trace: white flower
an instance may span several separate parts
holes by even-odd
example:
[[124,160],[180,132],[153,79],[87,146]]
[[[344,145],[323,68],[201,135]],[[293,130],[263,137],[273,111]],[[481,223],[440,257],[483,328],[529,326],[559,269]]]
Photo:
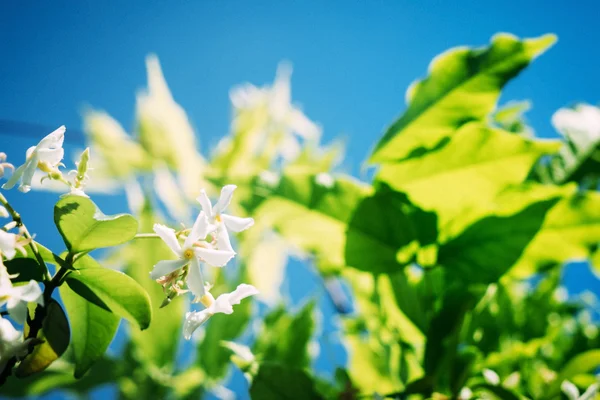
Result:
[[490,369],[484,369],[482,372],[485,380],[488,384],[496,386],[500,384],[500,378],[496,372]]
[[335,181],[332,175],[328,173],[320,173],[315,176],[315,182],[320,185],[328,189],[332,188],[335,184]]
[[0,206],[0,217],[5,218],[9,217],[9,214],[6,208],[2,206]]
[[574,109],[563,108],[556,111],[552,117],[552,123],[559,132],[565,135],[571,135],[582,139],[586,138],[590,141],[600,140],[600,108],[585,104],[580,104]]
[[580,393],[578,389],[574,384],[567,380],[564,380],[561,385],[561,389],[566,396],[570,400],[591,400],[595,399],[598,392],[599,386],[598,384],[592,384],[580,397]]
[[222,267],[236,254],[231,250],[217,250],[204,240],[210,232],[211,227],[203,211],[198,216],[189,234],[185,240],[183,246],[181,246],[175,234],[174,230],[160,224],[154,224],[154,230],[168,246],[179,259],[173,260],[167,260],[159,261],[154,267],[150,275],[153,280],[167,275],[190,263],[188,279],[188,287],[196,296],[200,297],[205,294],[204,282],[201,271],[201,262],[205,262],[216,267]]
[[189,340],[195,330],[205,322],[212,316],[217,313],[233,314],[233,305],[240,304],[240,301],[245,298],[259,293],[257,289],[251,285],[245,284],[240,284],[233,292],[222,294],[215,300],[208,290],[201,300],[201,301],[207,308],[201,311],[190,312],[186,313],[186,319],[184,325],[184,337]]
[[43,300],[42,291],[38,283],[33,280],[26,284],[17,286],[13,286],[8,273],[4,267],[0,265],[0,307],[5,305],[11,317],[21,325],[25,322],[27,314],[27,302],[35,302],[43,306]]
[[0,317],[0,372],[3,371],[8,360],[15,356],[20,357],[26,355],[28,345],[31,339],[24,340],[23,342],[21,332],[17,331],[9,321]]
[[26,162],[15,170],[11,177],[1,188],[9,190],[14,187],[16,183],[20,181],[19,190],[25,193],[31,189],[31,184],[34,173],[38,168],[44,172],[49,173],[57,171],[57,167],[60,163],[64,155],[64,151],[62,147],[64,139],[65,126],[62,126],[45,137],[35,146],[28,148],[26,156]]
[[227,208],[231,201],[236,185],[227,185],[222,188],[219,200],[213,207],[205,191],[201,189],[201,194],[197,199],[200,203],[203,211],[207,216],[210,224],[214,225],[217,232],[217,247],[220,249],[233,251],[228,234],[228,230],[235,232],[240,232],[246,230],[254,224],[253,218],[244,218],[232,216],[222,212]]
[[0,230],[0,252],[6,259],[10,260],[16,255],[16,251],[18,246],[18,236],[15,234],[7,232]]

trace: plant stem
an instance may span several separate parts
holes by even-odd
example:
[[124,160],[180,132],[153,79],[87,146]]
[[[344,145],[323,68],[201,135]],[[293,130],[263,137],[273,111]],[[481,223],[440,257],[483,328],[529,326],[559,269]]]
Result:
[[16,225],[23,234],[26,239],[30,239],[29,246],[31,249],[39,264],[45,268],[46,277],[45,278],[47,281],[52,280],[48,269],[41,255],[33,238],[29,232],[27,228],[22,221],[20,214],[10,205],[8,201],[2,193],[0,193],[0,204],[5,207],[11,217],[16,224]]

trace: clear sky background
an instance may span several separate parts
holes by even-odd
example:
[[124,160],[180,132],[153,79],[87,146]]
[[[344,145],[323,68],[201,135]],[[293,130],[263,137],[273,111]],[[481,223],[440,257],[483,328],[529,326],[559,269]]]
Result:
[[[82,147],[80,111],[87,105],[107,111],[130,131],[133,125],[135,94],[146,82],[144,59],[148,53],[157,53],[175,99],[186,109],[200,137],[203,152],[211,148],[228,129],[231,115],[228,92],[233,85],[244,82],[260,85],[273,80],[278,61],[287,60],[293,63],[292,94],[310,118],[324,126],[324,142],[341,135],[347,139],[347,157],[342,167],[355,175],[384,128],[405,109],[404,92],[413,80],[423,76],[431,59],[444,50],[459,45],[485,45],[494,33],[506,31],[526,38],[551,32],[557,34],[560,41],[509,85],[500,101],[530,99],[534,105],[527,117],[539,136],[555,136],[549,119],[558,108],[582,101],[596,104],[600,98],[599,5],[598,1],[445,1],[121,1],[5,1],[0,4],[0,119],[43,125],[48,128],[39,132],[12,131],[0,122],[0,138],[11,162],[23,162],[25,149],[62,124],[67,126],[66,143]],[[8,197],[25,209],[24,218],[43,241],[60,248],[59,236],[48,228],[53,223],[50,211],[57,195],[31,193],[26,196],[11,192]],[[567,277],[569,287],[576,291],[586,287],[600,293],[600,282],[590,276],[585,265],[579,263]],[[124,203],[98,199],[106,212],[123,211]]]

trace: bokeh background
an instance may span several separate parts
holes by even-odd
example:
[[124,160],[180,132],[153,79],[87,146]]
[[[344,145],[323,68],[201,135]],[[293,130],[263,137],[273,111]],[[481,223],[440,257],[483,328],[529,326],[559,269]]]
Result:
[[[358,177],[365,176],[361,165],[388,123],[404,109],[404,92],[412,80],[425,75],[428,62],[437,54],[456,45],[485,45],[493,34],[504,31],[528,38],[551,32],[557,34],[560,41],[504,90],[500,103],[515,99],[529,99],[534,105],[526,116],[540,138],[558,136],[549,120],[557,109],[578,102],[597,103],[599,98],[600,32],[597,25],[600,3],[593,1],[522,2],[443,2],[375,1],[371,2],[313,1],[296,2],[236,1],[110,2],[78,1],[27,2],[5,1],[0,6],[0,138],[11,163],[21,163],[26,149],[61,124],[67,125],[66,151],[84,147],[81,114],[87,105],[106,111],[132,131],[136,92],[147,84],[144,59],[151,52],[160,58],[162,69],[175,99],[186,111],[198,133],[202,153],[208,152],[229,129],[231,114],[229,91],[236,84],[250,82],[259,86],[272,81],[279,61],[287,60],[293,64],[292,99],[303,106],[304,113],[323,127],[323,142],[345,137],[347,153],[341,169]],[[57,197],[54,193],[32,193],[26,196],[13,191],[6,196],[21,209],[32,232],[51,248],[61,249],[61,241],[52,224],[51,208]],[[309,267],[298,261],[284,284],[291,292],[290,304],[300,304],[306,296],[320,293]],[[600,280],[581,262],[565,269],[564,282],[571,295],[587,289],[600,294]],[[126,203],[123,195],[94,198],[107,213],[123,211]],[[318,357],[317,370],[330,371],[345,358],[341,352]],[[331,325],[332,307],[322,295],[323,329]],[[233,389],[245,385],[240,374],[233,376]],[[99,399],[110,393],[111,387],[94,392]],[[301,284],[289,285],[290,279]]]

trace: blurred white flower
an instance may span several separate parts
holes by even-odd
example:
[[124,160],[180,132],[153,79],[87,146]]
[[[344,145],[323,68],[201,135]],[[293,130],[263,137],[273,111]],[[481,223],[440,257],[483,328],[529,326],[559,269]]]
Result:
[[201,195],[196,199],[201,205],[203,211],[206,215],[210,224],[214,225],[217,232],[217,248],[224,250],[233,251],[230,241],[228,231],[239,232],[246,230],[254,224],[253,218],[244,218],[223,214],[223,212],[230,204],[236,185],[227,185],[222,188],[219,200],[213,207],[205,191],[201,189]]
[[557,130],[564,135],[575,136],[581,138],[588,138],[593,141],[600,139],[600,108],[585,104],[580,104],[574,109],[563,108],[556,111],[552,117],[552,123]]
[[24,285],[14,286],[10,280],[10,276],[4,266],[0,266],[0,307],[5,305],[9,314],[14,320],[20,324],[24,324],[27,314],[27,302],[35,302],[43,306],[43,300],[42,291],[39,285],[36,281],[32,280],[28,283]]
[[160,163],[154,170],[154,189],[157,196],[165,206],[169,214],[178,221],[187,222],[190,217],[189,208],[187,203],[181,194],[181,191],[176,180],[171,173],[165,163]]
[[192,293],[198,297],[202,297],[205,293],[204,281],[201,271],[201,262],[205,262],[213,266],[222,267],[236,254],[232,251],[214,249],[211,244],[206,242],[205,239],[211,229],[205,214],[202,211],[198,216],[189,234],[185,240],[183,246],[180,245],[174,230],[160,224],[154,224],[154,230],[168,246],[179,259],[173,260],[165,260],[157,262],[149,276],[155,280],[172,273],[190,263],[188,279],[187,280],[188,287]]
[[64,156],[64,150],[62,147],[64,139],[64,134],[66,130],[65,126],[61,126],[56,130],[45,137],[35,146],[30,147],[27,151],[26,156],[26,162],[15,170],[11,178],[1,187],[6,190],[13,188],[17,182],[20,182],[19,190],[25,193],[31,189],[31,183],[35,172],[38,168],[42,171],[48,174],[60,173],[57,168]]
[[496,372],[490,369],[484,369],[482,372],[485,380],[488,384],[493,385],[499,385],[500,383],[500,378]]
[[322,172],[316,175],[315,178],[316,183],[324,187],[329,189],[333,187],[335,185],[335,181],[332,175],[331,174]]
[[14,166],[6,161],[7,157],[6,153],[2,152],[0,152],[0,178],[4,177],[5,171],[6,169],[10,169],[14,174]]
[[21,332],[17,331],[9,321],[0,316],[0,372],[3,371],[9,359],[16,356],[21,357],[27,355],[27,349],[30,339],[23,341]]
[[9,214],[6,208],[2,206],[0,206],[0,217],[5,218],[9,217]]
[[208,290],[201,300],[202,304],[207,308],[201,311],[190,312],[186,313],[186,319],[184,325],[184,337],[189,340],[195,330],[205,322],[212,316],[217,313],[233,314],[233,305],[240,304],[241,300],[247,297],[258,294],[258,290],[251,285],[245,284],[240,284],[233,292],[222,294],[215,300]]
[[588,388],[584,393],[580,395],[578,388],[574,384],[567,380],[564,380],[561,385],[561,389],[566,396],[570,400],[591,400],[595,399],[599,389],[599,385],[597,383],[590,386]]

